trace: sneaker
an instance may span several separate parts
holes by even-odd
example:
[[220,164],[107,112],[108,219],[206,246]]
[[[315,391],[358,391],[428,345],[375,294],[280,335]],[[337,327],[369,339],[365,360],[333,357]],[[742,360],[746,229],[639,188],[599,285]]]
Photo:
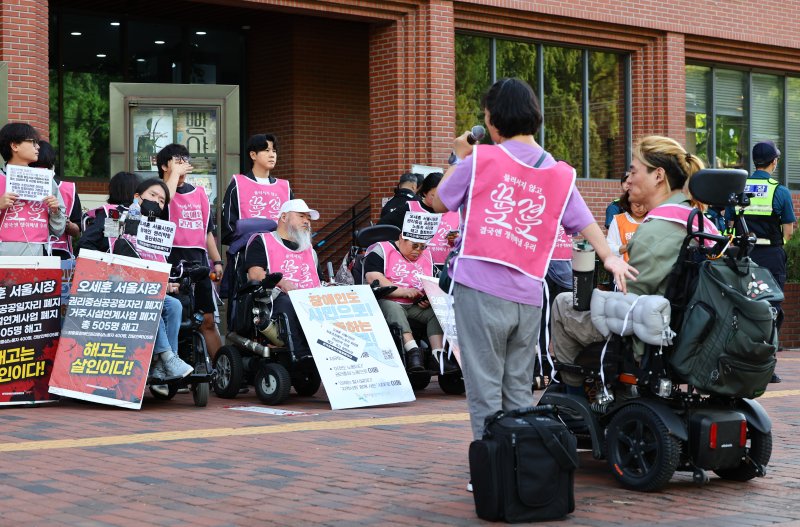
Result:
[[166,370],[165,372],[163,362],[160,358],[160,356],[155,356],[152,360],[154,364],[152,365],[149,376],[153,378],[160,379],[166,379],[167,377]]
[[471,481],[469,481],[466,487],[466,490],[469,492],[473,492],[473,486]]
[[156,385],[151,385],[150,388],[152,392],[166,398],[169,396],[169,389],[167,385],[163,384],[158,384]]
[[776,374],[773,374],[771,379],[770,382],[771,383],[780,383],[782,382],[782,378]]
[[173,352],[166,352],[161,354],[161,360],[167,379],[183,378],[194,372],[194,368],[182,360]]

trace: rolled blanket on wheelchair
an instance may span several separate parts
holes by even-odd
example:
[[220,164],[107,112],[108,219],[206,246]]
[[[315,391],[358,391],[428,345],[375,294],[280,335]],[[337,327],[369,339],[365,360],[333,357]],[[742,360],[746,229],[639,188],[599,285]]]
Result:
[[671,345],[674,334],[670,327],[671,315],[671,309],[669,301],[661,295],[638,295],[630,293],[612,292],[595,289],[592,296],[590,308],[592,321],[594,325],[603,336],[607,338],[611,333],[623,336],[635,335],[639,339],[645,343],[659,346],[664,345]]

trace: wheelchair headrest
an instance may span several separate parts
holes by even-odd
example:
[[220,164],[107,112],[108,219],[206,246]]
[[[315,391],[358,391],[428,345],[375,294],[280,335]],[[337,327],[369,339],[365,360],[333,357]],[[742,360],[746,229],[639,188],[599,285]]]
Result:
[[689,191],[694,199],[711,206],[723,207],[737,203],[735,197],[743,192],[748,174],[745,170],[737,169],[704,169],[695,173],[689,180]]
[[391,225],[375,225],[360,229],[356,234],[356,242],[361,247],[368,247],[375,243],[383,241],[393,241],[399,239],[401,230],[397,226]]
[[227,252],[232,255],[237,253],[246,247],[248,240],[253,234],[271,232],[277,229],[277,224],[274,220],[263,218],[249,218],[238,220]]

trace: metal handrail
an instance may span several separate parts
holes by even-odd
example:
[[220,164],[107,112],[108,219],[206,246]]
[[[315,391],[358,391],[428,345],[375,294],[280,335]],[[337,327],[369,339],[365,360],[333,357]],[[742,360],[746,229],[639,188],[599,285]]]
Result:
[[315,238],[332,226],[337,224],[345,218],[349,217],[318,241],[315,241],[313,245],[318,254],[319,261],[323,262],[332,257],[337,250],[348,248],[347,246],[342,247],[342,241],[349,236],[351,239],[350,245],[355,245],[356,241],[355,237],[358,226],[370,217],[370,195],[367,195],[329,222],[315,233]]

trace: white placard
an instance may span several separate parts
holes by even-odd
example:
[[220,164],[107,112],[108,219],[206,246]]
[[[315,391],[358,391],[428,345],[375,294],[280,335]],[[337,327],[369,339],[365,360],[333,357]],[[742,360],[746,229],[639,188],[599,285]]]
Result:
[[438,278],[420,275],[423,287],[436,317],[444,331],[444,335],[460,366],[460,351],[458,343],[458,339],[453,306],[453,296],[442,291],[438,284]]
[[53,195],[52,187],[53,171],[48,169],[40,168],[35,168],[17,165],[7,165],[5,169],[7,180],[6,186],[7,192],[11,192],[18,195],[19,199],[31,201],[40,201],[49,196]]
[[171,222],[158,219],[154,221],[141,221],[138,228],[136,240],[137,246],[151,252],[163,255],[168,256],[172,248],[176,230],[176,224]]
[[428,243],[436,234],[443,215],[424,212],[413,212],[409,211],[405,213],[401,237],[415,243]]
[[372,291],[368,285],[313,288],[290,291],[289,295],[310,347],[321,378],[333,409],[352,408],[413,401],[415,397],[392,336]]

